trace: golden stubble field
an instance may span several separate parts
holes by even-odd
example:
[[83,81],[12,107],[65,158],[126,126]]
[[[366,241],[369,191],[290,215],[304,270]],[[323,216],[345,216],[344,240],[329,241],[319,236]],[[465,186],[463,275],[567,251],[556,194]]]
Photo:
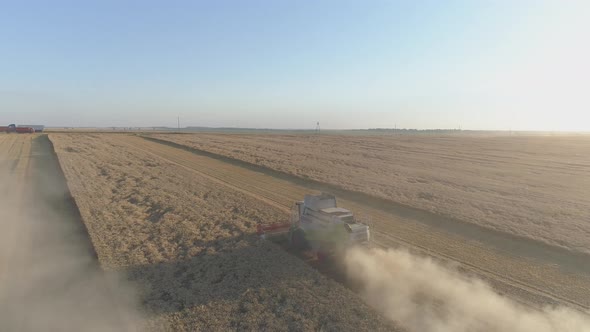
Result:
[[454,137],[416,136],[344,136],[328,135],[314,136],[292,135],[190,134],[154,134],[153,137],[274,169],[304,178],[336,185],[349,190],[362,192],[408,206],[507,233],[532,239],[574,251],[590,253],[590,136],[480,137],[458,136]]
[[256,224],[285,219],[287,213],[176,164],[164,162],[150,153],[134,149],[126,143],[123,135],[84,135],[50,134],[72,194],[79,209],[103,269],[124,273],[138,288],[143,309],[148,318],[148,325],[159,329],[163,326],[177,330],[396,330],[395,326],[363,302],[358,296],[334,281],[327,279],[302,261],[267,242],[260,242],[254,234]]

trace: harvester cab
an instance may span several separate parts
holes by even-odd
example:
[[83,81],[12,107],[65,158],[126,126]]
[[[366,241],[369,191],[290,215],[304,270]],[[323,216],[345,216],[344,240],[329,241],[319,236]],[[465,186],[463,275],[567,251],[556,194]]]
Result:
[[369,226],[358,221],[351,211],[337,206],[335,196],[325,193],[318,195],[305,195],[304,200],[295,203],[292,220],[287,223],[259,226],[258,234],[263,238],[282,236],[286,235],[291,248],[299,250],[313,250],[319,258],[329,256],[340,250],[353,246],[369,246],[370,240],[370,233]]

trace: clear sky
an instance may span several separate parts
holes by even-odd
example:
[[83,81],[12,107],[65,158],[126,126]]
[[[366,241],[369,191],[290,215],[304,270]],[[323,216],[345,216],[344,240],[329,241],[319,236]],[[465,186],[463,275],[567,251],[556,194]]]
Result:
[[15,123],[57,126],[174,126],[179,115],[183,126],[224,126],[270,128],[313,128],[318,120],[324,128],[368,128],[381,127],[540,130],[590,130],[590,1],[475,1],[344,1],[219,0],[203,1],[25,1],[0,1],[0,124]]

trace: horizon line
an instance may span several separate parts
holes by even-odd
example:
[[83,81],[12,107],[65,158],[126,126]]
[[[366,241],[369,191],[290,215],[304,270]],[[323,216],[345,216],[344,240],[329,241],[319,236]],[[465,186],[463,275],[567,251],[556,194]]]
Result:
[[[258,127],[240,127],[222,126],[218,127],[210,126],[188,126],[179,128],[167,126],[45,126],[46,129],[85,129],[130,130],[155,129],[175,131],[192,130],[248,130],[271,131],[301,131],[316,132],[319,130],[312,128],[280,128]],[[326,131],[334,132],[339,131],[416,131],[420,132],[433,131],[462,132],[484,132],[529,133],[581,133],[590,134],[590,130],[537,130],[527,129],[523,130],[507,129],[473,129],[451,128],[428,128],[424,129],[412,128],[382,128],[377,127],[373,128],[346,128],[342,129],[326,128],[322,128],[319,132]]]

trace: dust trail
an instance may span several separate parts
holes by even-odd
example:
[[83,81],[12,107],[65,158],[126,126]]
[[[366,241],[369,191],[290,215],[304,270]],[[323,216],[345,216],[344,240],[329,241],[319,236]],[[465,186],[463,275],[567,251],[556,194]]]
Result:
[[58,203],[64,201],[64,193],[57,187],[35,188],[44,192],[42,196],[26,194],[25,186],[14,177],[1,175],[0,183],[0,331],[122,331],[137,330],[140,320],[136,308],[136,292],[121,278],[114,274],[105,274],[98,265],[79,220],[72,220]]
[[417,256],[401,250],[374,250],[352,249],[346,253],[345,264],[349,278],[361,285],[361,291],[369,303],[382,312],[389,318],[398,322],[412,331],[439,332],[491,331],[540,332],[590,331],[590,319],[581,313],[562,307],[548,307],[541,311],[534,311],[494,292],[490,286],[478,279],[470,278],[451,268],[442,265],[428,258]]

